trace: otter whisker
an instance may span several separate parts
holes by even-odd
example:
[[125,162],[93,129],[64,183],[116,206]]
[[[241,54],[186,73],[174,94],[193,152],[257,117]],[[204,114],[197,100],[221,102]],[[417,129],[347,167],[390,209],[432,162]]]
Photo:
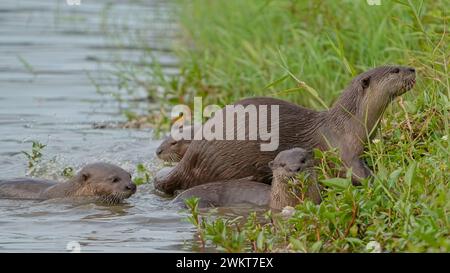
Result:
[[178,154],[174,154],[175,159],[176,161],[180,161],[182,157],[182,156],[177,153]]
[[175,155],[171,154],[170,153],[169,158],[171,162],[176,162],[176,158]]
[[115,193],[107,196],[103,196],[101,199],[102,202],[108,205],[112,205],[121,203],[127,196],[127,194],[125,193]]

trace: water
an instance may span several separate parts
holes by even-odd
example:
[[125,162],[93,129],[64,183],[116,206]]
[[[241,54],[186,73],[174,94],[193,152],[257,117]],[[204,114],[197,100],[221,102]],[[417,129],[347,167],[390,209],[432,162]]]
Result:
[[[166,68],[167,73],[171,73],[176,61],[162,45],[170,44],[171,32],[166,30],[161,33],[161,26],[172,26],[167,14],[168,5],[161,1],[108,1],[113,4],[105,5],[106,1],[95,1],[81,0],[81,6],[70,6],[61,0],[1,0],[0,8],[0,177],[5,178],[25,176],[27,171],[27,161],[21,151],[31,151],[31,141],[36,140],[47,145],[40,167],[40,177],[61,179],[60,171],[68,165],[77,169],[90,162],[105,161],[119,165],[134,174],[136,164],[143,163],[152,170],[158,169],[160,162],[154,158],[154,152],[160,141],[151,139],[151,130],[115,129],[94,129],[93,124],[99,122],[116,122],[125,120],[114,97],[98,94],[87,73],[100,80],[115,65],[110,55],[121,54],[131,61],[139,59],[139,50],[132,47],[118,47],[114,40],[104,36],[105,20],[127,21],[129,29],[147,31],[148,44],[156,49],[154,53]],[[81,245],[81,251],[97,252],[108,251],[121,252],[134,251],[189,251],[194,232],[191,225],[183,221],[184,215],[168,207],[169,200],[153,194],[151,185],[139,187],[137,193],[124,204],[115,206],[104,206],[93,204],[74,204],[51,201],[42,202],[11,200],[0,200],[0,251],[65,252],[68,242],[75,241]],[[152,22],[144,21],[137,18],[146,18]]]

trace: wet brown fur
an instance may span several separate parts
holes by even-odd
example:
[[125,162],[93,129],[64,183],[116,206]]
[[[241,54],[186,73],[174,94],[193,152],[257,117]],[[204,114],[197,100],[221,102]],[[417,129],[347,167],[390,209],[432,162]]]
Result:
[[305,181],[307,188],[305,196],[318,205],[321,201],[321,196],[311,168],[313,164],[312,154],[301,148],[295,148],[290,150],[281,152],[273,161],[269,163],[270,167],[273,171],[273,181],[271,185],[253,181],[249,178],[245,178],[237,180],[214,182],[196,186],[183,192],[174,199],[172,203],[183,203],[187,198],[196,197],[200,198],[199,207],[216,207],[235,206],[241,204],[250,204],[260,206],[270,206],[271,208],[280,210],[286,206],[295,206],[303,201],[302,197],[293,192],[291,186],[287,183],[291,180],[296,180],[296,176],[301,172],[306,171],[311,175],[309,181]]
[[94,163],[86,166],[74,177],[68,181],[61,183],[52,181],[26,178],[22,178],[6,180],[0,180],[0,198],[21,199],[29,199],[44,200],[56,198],[85,197],[98,197],[102,201],[109,203],[118,203],[134,194],[136,190],[136,186],[131,180],[131,175],[120,167],[111,164],[103,163]]

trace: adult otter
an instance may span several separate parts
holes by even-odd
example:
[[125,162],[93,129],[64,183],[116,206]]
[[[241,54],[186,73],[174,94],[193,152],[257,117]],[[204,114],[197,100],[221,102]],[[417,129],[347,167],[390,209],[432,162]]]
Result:
[[[396,97],[411,89],[415,83],[415,69],[410,67],[392,66],[383,66],[368,71],[356,76],[330,110],[324,111],[317,111],[305,108],[282,100],[264,97],[244,99],[234,104],[243,106],[254,105],[258,108],[262,105],[279,105],[279,145],[277,151],[260,151],[261,141],[218,140],[210,141],[204,140],[192,141],[184,157],[165,179],[154,181],[156,188],[170,194],[177,189],[185,189],[211,181],[227,180],[253,176],[253,180],[260,182],[271,183],[270,169],[266,167],[268,162],[274,159],[279,151],[299,146],[308,149],[317,148],[324,150],[334,147],[339,149],[342,160],[347,168],[352,168],[355,184],[361,179],[369,176],[371,172],[360,158],[365,144],[371,136],[388,104]],[[206,124],[214,121],[217,117],[212,117]]]
[[128,198],[136,192],[136,186],[131,180],[131,175],[120,167],[111,164],[103,163],[94,163],[86,166],[74,177],[67,182],[61,183],[45,180],[22,178],[7,180],[0,180],[0,198],[25,199],[29,199],[44,200],[56,198],[81,197],[95,197],[99,200],[108,203],[119,203],[124,199]]
[[194,197],[199,197],[199,207],[220,207],[229,206],[246,203],[261,206],[269,206],[274,209],[281,209],[287,206],[294,206],[300,203],[303,199],[302,194],[296,191],[297,189],[290,189],[289,181],[299,184],[296,177],[300,172],[306,171],[310,176],[304,184],[307,187],[304,195],[318,205],[321,201],[320,191],[312,171],[313,161],[312,154],[301,148],[294,148],[290,150],[280,152],[269,165],[273,172],[273,180],[271,186],[263,183],[251,181],[250,177],[238,180],[215,182],[196,186],[183,192],[175,198],[172,202],[176,204],[183,203],[187,198]]

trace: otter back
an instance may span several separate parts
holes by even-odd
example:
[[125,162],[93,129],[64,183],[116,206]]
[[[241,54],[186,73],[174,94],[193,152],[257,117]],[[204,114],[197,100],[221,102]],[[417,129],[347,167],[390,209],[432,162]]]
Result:
[[0,197],[5,198],[30,199],[40,199],[43,192],[50,187],[57,183],[51,181],[25,178],[16,178],[18,179],[4,180],[0,180]]
[[[185,155],[180,162],[164,180],[155,180],[155,186],[164,192],[171,193],[177,189],[185,189],[212,181],[229,180],[252,176],[254,181],[271,184],[271,171],[267,164],[281,151],[290,149],[294,147],[303,147],[308,149],[322,145],[320,134],[315,133],[320,126],[322,118],[320,112],[310,110],[282,100],[271,98],[253,98],[241,100],[235,104],[240,105],[272,105],[279,105],[279,145],[277,150],[271,151],[260,151],[261,140],[219,140],[210,141],[204,140],[192,141]],[[214,117],[207,121],[213,123]],[[246,138],[248,139],[248,130],[246,130]],[[268,118],[268,129],[271,125]]]
[[239,180],[214,182],[201,185],[194,187],[183,192],[174,199],[171,203],[178,204],[182,204],[183,206],[185,200],[191,197],[199,197],[199,207],[220,207],[235,206],[249,204],[259,206],[268,206],[270,199],[270,194],[271,186],[266,184],[244,179]]

